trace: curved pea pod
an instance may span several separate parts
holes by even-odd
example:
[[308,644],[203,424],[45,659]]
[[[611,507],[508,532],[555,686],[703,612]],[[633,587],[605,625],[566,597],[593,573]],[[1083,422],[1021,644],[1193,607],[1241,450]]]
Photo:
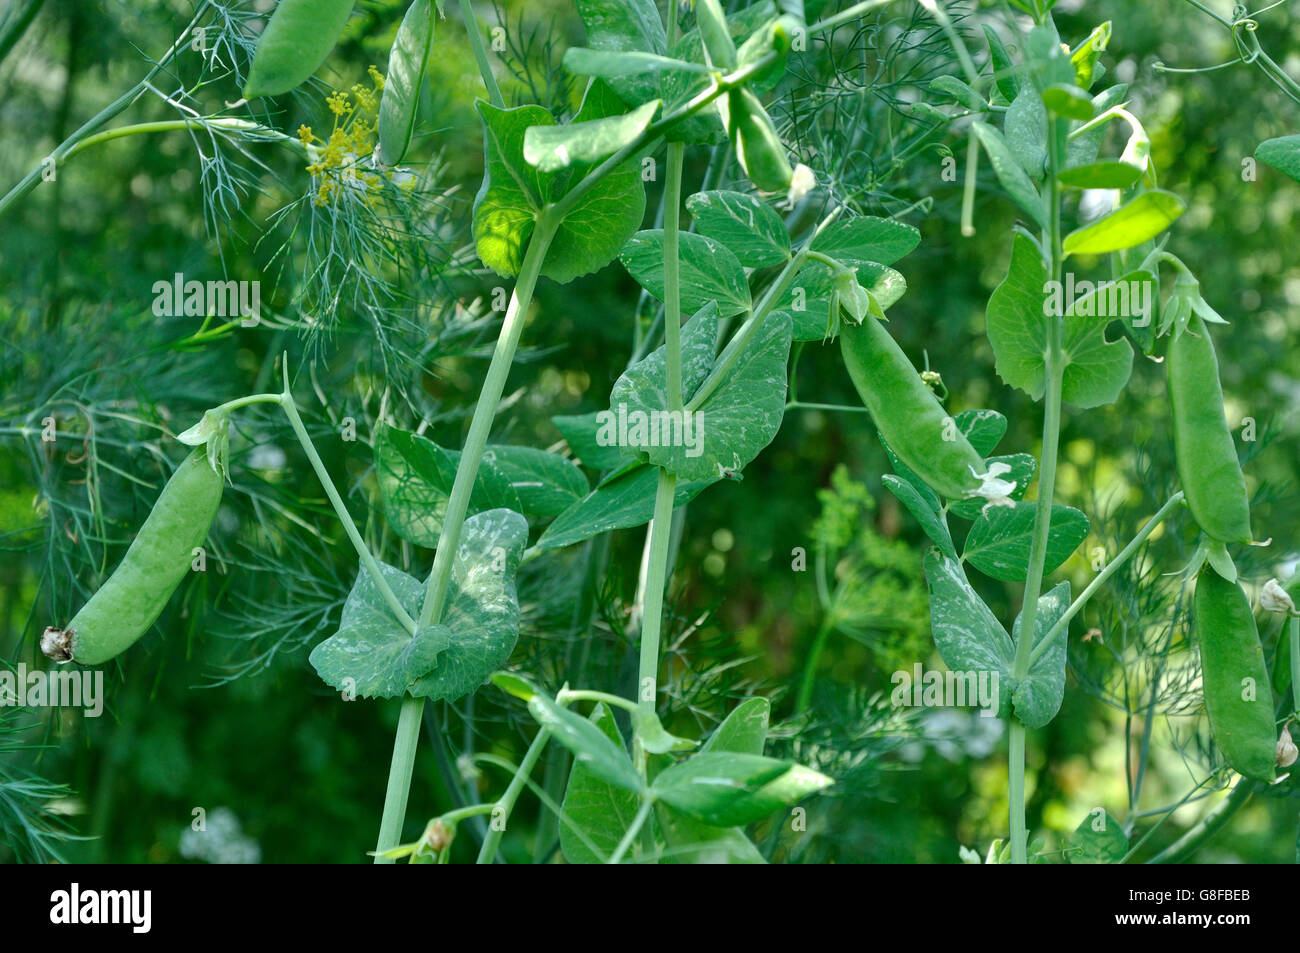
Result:
[[285,93],[307,80],[324,62],[336,44],[353,9],[353,0],[280,0],[259,40],[243,93],[245,99]]
[[761,191],[778,192],[788,190],[794,174],[785,147],[764,107],[751,91],[742,87],[729,92],[726,98],[718,100],[720,112],[739,161],[753,184]]
[[1195,627],[1201,655],[1203,689],[1212,735],[1229,765],[1243,776],[1266,781],[1273,780],[1277,738],[1275,730],[1271,691],[1262,646],[1249,600],[1239,584],[1227,581],[1210,569],[1198,575],[1194,600]]
[[190,569],[194,548],[202,545],[218,510],[224,479],[209,461],[205,446],[195,447],[169,480],[119,566],[63,630],[48,629],[41,645],[46,655],[57,660],[93,665],[107,662],[128,648],[150,628]]
[[725,15],[718,0],[695,0],[695,12],[701,39],[713,67],[730,70],[736,65],[737,50],[728,27]]
[[958,499],[975,496],[983,481],[976,475],[985,469],[984,461],[951,419],[889,333],[878,320],[869,317],[860,325],[843,324],[840,336],[843,357],[852,380],[883,439],[898,458],[945,498]]
[[1184,333],[1171,339],[1166,356],[1168,391],[1172,411],[1177,467],[1187,503],[1198,525],[1209,537],[1224,542],[1249,542],[1253,539],[1250,523],[1249,501],[1244,478],[1225,416],[1216,355],[1207,330],[1199,317],[1193,316]]

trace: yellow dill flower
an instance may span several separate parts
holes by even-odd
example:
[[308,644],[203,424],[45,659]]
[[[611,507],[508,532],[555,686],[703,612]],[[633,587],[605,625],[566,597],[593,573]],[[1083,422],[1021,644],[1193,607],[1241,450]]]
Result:
[[384,88],[385,82],[385,78],[377,69],[373,64],[368,67],[368,73],[372,80],[375,91],[380,91]]
[[327,99],[327,104],[331,112],[340,117],[346,115],[352,108],[348,98],[348,94],[343,91],[334,91]]
[[298,138],[303,145],[309,145],[315,141],[315,137],[310,126],[302,124],[297,131]]

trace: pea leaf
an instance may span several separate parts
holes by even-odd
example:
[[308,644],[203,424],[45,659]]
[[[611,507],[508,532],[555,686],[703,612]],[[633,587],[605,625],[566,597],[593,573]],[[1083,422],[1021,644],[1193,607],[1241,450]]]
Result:
[[[1066,168],[1091,164],[1096,160],[1107,129],[1108,121],[1069,140],[1066,149]],[[1127,84],[1117,84],[1104,90],[1092,98],[1094,115],[1101,115],[1109,109],[1125,101],[1128,88]]]
[[957,555],[949,531],[937,512],[922,498],[918,490],[910,483],[897,475],[887,474],[881,477],[883,483],[917,520],[928,537],[948,556],[955,559]]
[[868,262],[883,265],[890,265],[913,251],[920,242],[920,232],[912,226],[895,220],[870,216],[858,216],[851,219],[834,223],[816,236],[811,245],[812,249],[850,264]]
[[667,768],[655,778],[652,789],[658,799],[693,818],[714,826],[729,827],[744,825],[758,820],[830,785],[831,779],[811,769],[788,762],[757,755],[709,751]]
[[492,466],[499,475],[509,482],[519,501],[518,509],[525,514],[544,519],[555,517],[589,492],[590,487],[580,468],[556,454],[532,447],[499,445],[488,447],[482,461]]
[[938,496],[924,480],[899,459],[884,439],[878,433],[878,438],[890,462],[892,469],[911,486],[930,509],[936,512],[940,511],[942,504]]
[[[1043,291],[1048,276],[1035,242],[1018,231],[1013,238],[1012,254],[1007,276],[991,295],[986,313],[987,333],[995,354],[997,374],[1009,385],[1020,388],[1037,401],[1045,391],[1045,355],[1047,347],[1047,313],[1049,302]],[[1066,402],[1086,408],[1112,402],[1127,383],[1132,369],[1132,349],[1126,340],[1106,341],[1104,324],[1093,317],[1065,315],[1063,353],[1065,362],[1061,395]]]
[[1257,147],[1255,155],[1257,159],[1295,180],[1300,182],[1300,134],[1266,140]]
[[[607,416],[597,418],[602,425],[597,433],[597,442],[605,446],[616,446],[636,454],[642,448],[620,445],[618,419],[638,412],[648,416],[653,412],[666,410],[668,403],[666,388],[666,346],[661,346],[625,371],[612,386],[610,397],[610,410]],[[703,382],[714,364],[719,325],[717,306],[710,300],[681,329],[681,369],[683,398],[688,401]]]
[[[577,7],[587,32],[588,46],[596,50],[612,52],[642,52],[662,55],[667,52],[667,36],[654,0],[578,0]],[[606,77],[608,82],[629,106],[638,106],[658,97],[658,84],[655,77],[641,72],[630,72],[623,75]]]
[[1063,169],[1057,176],[1059,182],[1068,188],[1087,189],[1127,189],[1135,185],[1142,175],[1142,170],[1133,164],[1114,161],[1101,161]]
[[955,673],[994,673],[998,680],[999,718],[1009,710],[1012,685],[1011,672],[1015,645],[987,605],[969,584],[959,562],[932,549],[926,556],[923,563],[930,600],[931,628],[937,649],[946,666]]
[[244,99],[283,94],[298,86],[312,75],[324,62],[334,47],[353,9],[353,0],[280,0],[259,39],[243,92]]
[[1040,226],[1046,227],[1047,223],[1042,202],[1029,177],[1020,165],[1001,134],[996,129],[976,119],[971,126],[989,158],[1000,183],[1013,200]]
[[1124,832],[1122,824],[1107,811],[1099,809],[1090,813],[1079,825],[1069,839],[1069,849],[1064,853],[1071,864],[1117,864],[1127,854],[1129,847],[1128,837]]
[[[1016,488],[1011,494],[1012,499],[1018,500],[1024,497],[1037,471],[1037,460],[1030,454],[1020,453],[1009,455],[988,457],[986,464],[1004,463],[1012,469],[1000,478],[1015,482]],[[975,498],[966,500],[954,500],[949,505],[950,512],[965,519],[974,520],[979,517],[985,504],[983,499]]]
[[[711,300],[716,302],[719,317],[726,318],[749,310],[752,303],[749,286],[742,265],[733,253],[719,241],[701,234],[682,232],[679,236],[680,305],[684,312],[696,312]],[[664,297],[664,233],[661,228],[636,232],[621,250],[620,259],[634,279],[647,291],[661,301]]]
[[[571,769],[562,805],[563,815],[559,832],[561,851],[569,863],[584,864],[605,863],[616,851],[640,806],[640,799],[634,791],[608,782],[594,773],[586,762],[575,760]],[[603,703],[596,705],[589,719],[611,744],[625,752],[624,743],[612,714]],[[634,857],[640,846],[634,843],[631,850]]]
[[[708,825],[661,802],[656,802],[656,819],[665,842],[664,863],[716,863],[761,864],[767,862],[740,828]],[[712,751],[756,755],[762,754],[767,734],[770,715],[770,703],[763,697],[754,697],[743,702],[729,714],[704,744],[700,753]]]
[[470,517],[464,524],[461,541],[454,558],[446,609],[442,623],[454,635],[439,656],[435,668],[410,688],[412,696],[453,701],[476,690],[496,670],[506,663],[518,639],[519,609],[514,580],[529,529],[522,515],[507,509],[493,509]]
[[[792,336],[795,341],[821,341],[826,338],[830,304],[834,283],[833,270],[822,262],[812,262],[801,269],[783,296],[780,307],[790,312],[793,320]],[[906,292],[906,281],[900,273],[882,264],[858,260],[851,265],[857,269],[858,284],[872,295],[882,311],[892,307]]]
[[953,418],[958,430],[962,433],[981,456],[989,456],[1007,431],[1007,418],[996,410],[984,409],[975,409],[958,412]]
[[1045,88],[1042,93],[1042,101],[1047,110],[1058,116],[1070,119],[1086,121],[1094,116],[1094,108],[1087,92],[1072,84],[1058,83]]
[[1015,66],[1002,40],[986,23],[983,27],[990,54],[990,63],[995,73],[995,83],[1003,98],[1009,103],[1014,101],[1019,87],[1023,81],[1022,70]]
[[[653,515],[658,478],[656,468],[643,466],[602,484],[555,519],[535,544],[535,550],[544,551],[566,547],[611,530],[641,526],[649,522]],[[675,495],[675,507],[683,506],[717,480],[713,479],[694,482],[678,482]]]
[[1073,232],[1064,239],[1063,248],[1067,255],[1098,255],[1129,248],[1156,237],[1182,215],[1187,204],[1175,194],[1161,190],[1151,190],[1142,193],[1124,205],[1097,221]]
[[[751,462],[775,437],[784,414],[786,395],[786,366],[791,345],[791,320],[788,314],[779,311],[769,314],[760,329],[714,392],[692,414],[693,433],[688,441],[685,427],[668,434],[680,433],[682,438],[638,448],[652,465],[661,466],[687,483],[733,476]],[[644,412],[664,411],[663,405],[651,405],[645,393],[627,396],[629,406],[640,400]]]
[[[375,468],[385,515],[392,529],[401,537],[418,545],[432,548],[437,546],[460,456],[459,451],[445,450],[423,437],[392,427],[382,427],[375,442]],[[510,481],[490,459],[481,464],[471,495],[469,513],[504,507],[515,510],[520,508],[520,500]]]
[[[426,627],[412,637],[396,619],[370,573],[363,566],[344,605],[339,630],[313,649],[308,659],[323,681],[338,690],[363,698],[397,698],[436,665],[439,656],[454,637],[445,624]],[[423,583],[394,567],[380,563],[381,574],[404,608],[414,618],[418,617],[424,591]]]
[[788,236],[782,219],[765,203],[753,196],[738,192],[721,190],[695,193],[686,200],[686,205],[699,232],[727,247],[742,265],[749,268],[764,268],[784,263],[790,258],[791,250]]
[[1018,163],[1034,182],[1041,181],[1048,164],[1048,156],[1043,144],[1047,137],[1047,113],[1042,99],[1032,86],[1027,86],[1011,101],[1004,118],[1003,129],[1008,148]]
[[[1032,502],[1018,502],[1009,507],[991,507],[976,519],[966,539],[963,559],[991,577],[1005,581],[1024,582],[1027,576],[1036,505]],[[1087,536],[1090,524],[1086,516],[1078,510],[1061,504],[1053,504],[1044,570],[1045,574],[1056,570],[1074,552]]]
[[551,172],[566,168],[576,162],[595,163],[602,161],[636,140],[648,127],[661,104],[659,100],[653,100],[626,114],[564,125],[541,125],[528,128],[524,134],[523,154],[525,161],[545,172]]
[[[1059,711],[1063,700],[1066,672],[1066,645],[1067,631],[1064,627],[1043,654],[1034,661],[1026,678],[1017,684],[1011,697],[1015,716],[1030,729],[1039,728],[1049,723]],[[1071,596],[1069,582],[1062,582],[1039,598],[1034,627],[1034,649],[1038,646],[1069,607]],[[1013,637],[1017,644],[1021,636],[1021,616],[1017,616],[1013,629]]]
[[404,16],[390,52],[389,64],[381,99],[378,123],[380,154],[386,164],[395,165],[406,155],[415,125],[418,102],[433,44],[436,19],[433,15],[431,0],[413,0]]
[[1106,21],[1093,29],[1089,36],[1071,53],[1071,61],[1075,69],[1075,78],[1078,86],[1088,90],[1100,73],[1098,62],[1102,53],[1107,49],[1113,27],[1111,21]]
[[[476,105],[483,123],[485,147],[485,178],[474,203],[473,232],[479,257],[490,269],[503,276],[517,275],[540,210],[548,203],[560,199],[585,173],[588,167],[578,164],[568,171],[545,172],[530,165],[524,158],[524,139],[529,127],[555,125],[552,116],[539,106],[528,105],[502,110],[480,100]],[[562,284],[607,265],[640,223],[644,214],[644,188],[638,171],[625,164],[607,174],[578,200],[565,217],[552,240],[540,273]]]
[[601,444],[599,437],[604,410],[580,415],[558,415],[551,418],[552,423],[556,426],[577,458],[586,466],[600,470],[618,470],[636,460],[635,455],[625,448],[615,445],[610,446]]
[[607,80],[616,80],[645,73],[654,73],[669,70],[708,75],[711,71],[707,66],[658,54],[635,51],[608,51],[577,47],[572,47],[566,50],[562,60],[564,67],[574,74],[596,77]]
[[528,700],[529,711],[541,726],[551,731],[554,739],[569,749],[575,757],[575,767],[582,764],[594,778],[630,792],[639,793],[644,789],[644,782],[637,773],[621,741],[616,742],[601,728],[592,722],[558,705],[547,696],[539,693]]
[[929,82],[930,90],[951,99],[970,110],[980,112],[987,110],[988,104],[983,97],[964,82],[954,76],[948,75],[942,75]]

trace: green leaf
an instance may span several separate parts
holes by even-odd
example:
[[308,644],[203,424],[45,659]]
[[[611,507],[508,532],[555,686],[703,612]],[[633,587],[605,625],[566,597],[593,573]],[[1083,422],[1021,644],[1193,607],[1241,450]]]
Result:
[[1046,217],[1041,200],[1031,181],[1010,150],[1002,136],[997,130],[983,122],[976,120],[971,125],[990,160],[999,181],[1010,196],[1040,226],[1047,227]]
[[593,469],[615,471],[636,460],[635,455],[618,446],[604,446],[599,442],[600,424],[605,411],[598,411],[580,415],[558,415],[551,418],[551,422],[556,426],[575,455],[583,464]]
[[[679,237],[680,304],[683,312],[695,313],[711,300],[716,301],[719,317],[726,318],[749,310],[752,303],[748,282],[742,265],[733,253],[720,242],[701,234],[682,232]],[[660,300],[664,299],[664,233],[661,228],[637,232],[626,244],[620,254],[620,259],[634,279],[651,294]]]
[[948,556],[955,559],[957,554],[949,531],[937,512],[928,505],[914,486],[902,478],[891,474],[886,474],[881,477],[883,483],[917,520],[928,537]]
[[[435,667],[438,657],[452,639],[452,632],[444,625],[430,626],[411,636],[394,616],[369,571],[362,568],[345,603],[338,631],[313,649],[308,659],[323,681],[340,691],[363,698],[391,698],[401,696],[408,687]],[[380,563],[381,574],[404,608],[414,618],[418,617],[424,590],[424,584],[394,567]]]
[[742,265],[749,268],[764,268],[784,263],[790,258],[791,250],[788,236],[782,219],[765,203],[753,196],[733,191],[709,191],[692,194],[686,201],[686,206],[699,232],[727,247]]
[[920,242],[920,232],[912,226],[895,220],[870,216],[859,216],[832,224],[814,238],[810,248],[851,265],[867,262],[883,265],[890,265],[913,251]]
[[1014,65],[1004,43],[988,24],[984,24],[983,29],[989,49],[990,64],[995,74],[995,85],[1008,104],[1015,100],[1020,82],[1022,71]]
[[[402,538],[421,546],[432,548],[437,546],[460,456],[459,451],[445,450],[423,437],[387,425],[381,429],[375,442],[375,469],[385,515],[390,526]],[[510,481],[491,460],[485,460],[479,469],[469,504],[469,514],[497,508],[520,509],[520,500]]]
[[768,699],[761,697],[752,697],[744,701],[729,713],[723,721],[703,745],[701,752],[718,751],[759,755],[763,753],[769,726],[771,705]]
[[1043,90],[1042,101],[1047,110],[1058,116],[1070,119],[1085,121],[1093,118],[1094,110],[1091,98],[1085,90],[1071,84],[1055,84]]
[[[661,466],[687,483],[735,476],[773,440],[783,419],[786,397],[786,366],[791,345],[791,320],[788,314],[778,311],[769,314],[747,347],[718,386],[692,414],[690,440],[684,426],[675,431],[667,427],[670,440],[638,448],[652,465]],[[627,395],[627,404],[648,413],[655,410],[663,411],[665,405],[651,405],[647,399],[655,395],[648,392]]]
[[959,562],[932,549],[923,560],[929,595],[932,633],[941,658],[950,670],[960,674],[990,672],[998,678],[998,717],[1004,716],[1009,709],[1012,685],[1011,667],[1014,656],[1014,645],[994,614],[969,584]]
[[498,475],[506,480],[517,495],[519,510],[525,514],[544,519],[555,517],[588,493],[590,487],[580,468],[556,454],[530,447],[499,445],[488,447],[482,461],[494,468]]
[[1296,181],[1300,181],[1300,134],[1266,140],[1257,147],[1255,154],[1256,158]]
[[833,783],[831,779],[811,769],[785,761],[755,755],[710,751],[665,769],[655,779],[652,790],[656,797],[677,810],[713,826],[730,827],[752,823],[783,807],[787,807]]
[[443,624],[454,635],[439,657],[435,669],[410,688],[412,696],[453,701],[476,690],[495,671],[507,662],[518,638],[519,610],[514,580],[529,530],[522,515],[506,509],[493,509],[470,517],[463,525],[461,541],[454,558]]
[[1086,40],[1081,43],[1071,55],[1071,61],[1075,70],[1075,80],[1078,86],[1088,90],[1100,73],[1098,63],[1101,53],[1105,51],[1111,36],[1112,28],[1111,21],[1105,21],[1094,29]]
[[525,677],[506,671],[497,671],[490,676],[490,680],[495,686],[509,694],[524,701],[528,701],[534,695],[539,693],[539,689]]
[[[483,123],[485,147],[485,178],[474,203],[473,232],[479,257],[491,270],[506,277],[517,275],[541,208],[561,198],[587,171],[587,165],[576,165],[569,171],[545,172],[531,166],[524,158],[524,139],[530,127],[555,125],[552,116],[539,106],[528,105],[502,110],[480,100],[476,105]],[[561,284],[596,270],[611,261],[628,237],[638,228],[644,215],[644,187],[638,171],[626,163],[607,174],[574,204],[557,230],[544,261],[541,274]]]
[[[544,551],[566,547],[611,530],[641,526],[649,522],[653,515],[658,478],[656,468],[643,466],[603,484],[556,518],[537,541],[535,549]],[[675,507],[684,506],[717,478],[696,482],[678,482],[675,495]]]
[[631,715],[634,731],[644,750],[652,754],[664,754],[691,750],[698,746],[698,742],[673,735],[666,730],[655,712],[644,710],[638,707]]
[[878,433],[878,438],[890,462],[891,468],[913,488],[930,509],[937,512],[942,508],[942,504],[938,496],[921,477],[903,463],[892,450],[884,439]]
[[631,792],[642,792],[644,786],[620,740],[616,742],[597,725],[562,707],[543,694],[536,694],[528,702],[529,711],[541,726],[551,731],[554,739],[569,749],[575,757],[575,765],[583,765],[593,777]]
[[[1067,142],[1065,167],[1073,167],[1086,165],[1095,162],[1109,124],[1109,120],[1084,133],[1076,136]],[[1092,98],[1094,115],[1101,115],[1111,108],[1124,102],[1127,97],[1128,84],[1117,84],[1104,90]]]
[[[1027,576],[1037,504],[1032,502],[1016,502],[1014,506],[990,507],[974,522],[965,542],[963,559],[991,577],[1005,581],[1024,582]],[[1063,564],[1085,539],[1089,530],[1089,520],[1079,509],[1053,503],[1044,574],[1050,573]]]
[[[1003,463],[1010,467],[1010,471],[1002,475],[1001,479],[1015,482],[1016,488],[1010,495],[1012,499],[1018,500],[1024,497],[1037,471],[1037,461],[1032,455],[1025,453],[989,457],[985,464]],[[979,498],[964,500],[954,500],[949,505],[949,512],[966,519],[976,520],[980,515],[987,501]]]
[[953,418],[957,428],[980,455],[987,457],[995,448],[1007,431],[1007,418],[996,410],[984,409],[973,409],[959,412]]
[[954,76],[948,75],[942,75],[929,82],[930,90],[952,99],[968,109],[978,112],[982,112],[988,109],[988,104],[983,97],[964,82]]
[[1127,189],[1135,185],[1142,175],[1142,171],[1132,164],[1107,160],[1064,169],[1057,176],[1059,182],[1068,188],[1087,189]]
[[572,47],[565,51],[562,62],[565,68],[574,74],[595,77],[610,81],[668,70],[708,75],[712,72],[707,66],[653,53],[634,51],[607,51],[578,47]]
[[657,100],[653,100],[626,114],[560,126],[546,125],[530,127],[525,131],[523,153],[525,161],[545,172],[551,172],[566,168],[577,162],[594,163],[602,161],[636,140],[650,124],[661,103]]
[[[661,346],[640,361],[628,368],[613,385],[610,396],[610,410],[607,416],[598,416],[597,443],[606,447],[615,446],[633,454],[639,454],[644,447],[620,445],[618,418],[638,412],[648,415],[652,412],[665,410],[668,405],[666,386],[667,367],[666,346]],[[688,401],[707,377],[715,362],[715,345],[718,338],[719,318],[716,306],[711,300],[683,325],[680,335],[681,379],[683,399]]]
[[[1068,627],[1064,627],[1054,639],[1052,645],[1033,663],[1027,676],[1016,687],[1011,697],[1016,718],[1033,730],[1049,723],[1059,711],[1063,700],[1066,672],[1066,643]],[[1035,620],[1034,649],[1038,646],[1069,607],[1071,596],[1069,582],[1061,582],[1050,591],[1039,598]],[[1018,642],[1021,637],[1021,616],[1017,616],[1013,629],[1013,638]]]
[[[576,864],[604,864],[616,851],[640,806],[640,798],[634,791],[612,784],[593,773],[588,764],[576,759],[570,772],[562,807],[563,813],[559,835],[561,850],[567,861]],[[598,703],[588,718],[611,744],[624,751],[624,743],[612,713],[603,703]],[[634,843],[632,850],[634,856],[640,845]]]
[[[586,29],[589,47],[596,50],[614,52],[643,52],[661,55],[667,53],[667,35],[654,0],[577,0],[577,7]],[[629,106],[638,106],[658,97],[658,84],[655,77],[641,72],[630,72],[624,75],[608,77],[607,81]]]
[[395,165],[405,157],[413,134],[419,98],[433,44],[436,18],[433,14],[431,0],[413,0],[404,16],[390,52],[388,70],[383,88],[378,121],[380,152],[384,164]]
[[[987,333],[995,354],[997,374],[1009,385],[1020,388],[1037,401],[1045,392],[1048,300],[1044,291],[1048,276],[1035,242],[1018,231],[1013,238],[1012,256],[1006,277],[991,295],[986,312]],[[1066,315],[1064,322],[1062,396],[1066,402],[1086,408],[1113,402],[1127,382],[1132,370],[1132,349],[1126,340],[1106,341],[1105,324],[1092,317]]]
[[243,92],[244,99],[280,94],[290,91],[308,79],[323,63],[335,45],[353,9],[353,0],[280,0],[259,39]]
[[1003,128],[1007,146],[1023,170],[1036,182],[1042,179],[1048,164],[1048,158],[1045,145],[1047,134],[1047,111],[1037,91],[1031,87],[1026,87],[1011,102],[1005,114]]
[[1142,193],[1124,205],[1097,221],[1073,232],[1064,239],[1063,248],[1067,255],[1098,255],[1129,248],[1156,237],[1181,216],[1186,209],[1186,203],[1175,194],[1161,190],[1151,190]]
[[1114,864],[1122,860],[1129,850],[1129,841],[1121,823],[1108,812],[1099,808],[1091,812],[1079,825],[1069,839],[1069,849],[1065,853],[1071,864]]

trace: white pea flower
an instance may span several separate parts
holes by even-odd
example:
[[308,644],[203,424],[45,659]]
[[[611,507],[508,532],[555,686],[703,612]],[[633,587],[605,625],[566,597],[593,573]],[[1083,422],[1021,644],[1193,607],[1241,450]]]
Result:
[[797,163],[793,172],[784,206],[788,208],[792,208],[817,186],[817,181],[814,173],[808,166],[802,163]]
[[1260,593],[1260,607],[1266,611],[1296,614],[1297,609],[1291,596],[1275,577],[1265,583]]
[[1010,496],[1017,487],[1016,482],[1000,479],[1003,474],[1011,472],[1011,467],[1007,464],[999,462],[989,464],[988,472],[981,474],[972,467],[970,468],[974,476],[981,481],[981,486],[969,495],[982,497],[988,501],[983,508],[984,513],[991,507],[1013,507],[1015,502]]
[[1288,728],[1284,725],[1276,747],[1276,766],[1281,767],[1289,767],[1295,763],[1300,752],[1291,737]]

